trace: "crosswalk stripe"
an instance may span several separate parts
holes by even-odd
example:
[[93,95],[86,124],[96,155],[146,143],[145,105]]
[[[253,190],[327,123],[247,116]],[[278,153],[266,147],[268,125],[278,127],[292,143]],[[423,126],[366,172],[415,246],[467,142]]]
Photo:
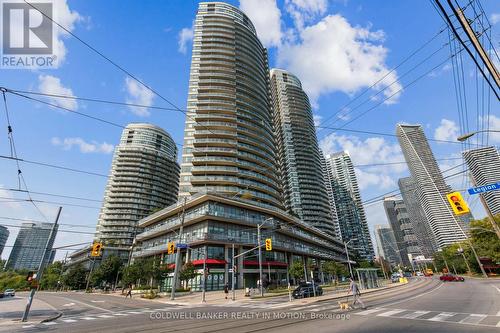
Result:
[[496,325],[496,327],[500,327],[500,320]]
[[476,324],[483,320],[483,319],[487,317],[487,315],[481,314],[470,314],[469,316],[461,320],[460,323]]
[[140,314],[143,312],[135,311],[127,311],[127,313],[134,314]]
[[129,314],[123,313],[113,313],[114,316],[126,316]]
[[70,319],[62,319],[61,321],[68,323],[72,323],[77,321],[78,320]]
[[406,310],[396,309],[394,310],[389,311],[382,313],[381,313],[376,316],[388,317],[398,313],[400,313]]
[[106,315],[100,315],[97,317],[102,318],[111,318],[114,316]]
[[31,328],[35,327],[35,325],[23,325],[22,328]]
[[386,310],[383,308],[375,308],[373,309],[366,310],[359,312],[355,313],[358,315],[367,315],[377,312]]
[[55,325],[58,323],[54,322],[44,322],[43,324],[47,326],[50,326]]
[[80,319],[87,320],[94,320],[97,318],[91,317],[83,317]]
[[310,310],[310,311],[315,312],[330,310],[339,310],[339,306],[338,305],[334,305],[330,304],[331,305],[319,307],[311,309]]
[[455,313],[442,312],[435,316],[427,320],[434,321],[443,321],[457,314]]
[[400,317],[403,318],[410,319],[414,319],[424,315],[428,313],[430,313],[430,311],[415,311],[410,313],[409,313],[402,316]]

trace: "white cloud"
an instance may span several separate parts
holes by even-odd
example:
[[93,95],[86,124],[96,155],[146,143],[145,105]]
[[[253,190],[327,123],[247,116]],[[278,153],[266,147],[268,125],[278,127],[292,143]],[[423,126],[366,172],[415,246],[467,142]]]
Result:
[[[38,80],[38,90],[40,93],[58,95],[62,95],[75,97],[71,89],[62,85],[60,78],[54,76],[48,75],[39,75]],[[73,99],[65,98],[47,97],[49,101],[53,104],[72,110],[78,110],[78,105],[77,101]]]
[[493,25],[498,24],[496,23],[500,22],[500,13],[492,13],[490,17],[490,20]]
[[83,139],[78,137],[61,139],[57,137],[53,137],[50,142],[55,146],[61,146],[65,150],[72,150],[73,146],[77,146],[82,153],[100,153],[109,154],[113,152],[114,146],[105,142],[99,143],[95,141],[87,142]]
[[[154,93],[150,90],[136,81],[126,76],[125,82],[128,95],[126,99],[127,103],[135,104],[144,105],[148,107],[152,105],[154,97]],[[130,110],[135,114],[139,116],[148,116],[151,114],[147,108],[130,106]]]
[[366,86],[370,86],[382,77],[388,75],[373,87],[377,90],[386,88],[382,94],[387,98],[392,97],[384,103],[389,104],[396,102],[401,92],[397,92],[403,87],[397,80],[397,75],[395,71],[390,73],[385,63],[388,50],[382,44],[386,34],[380,30],[372,31],[369,27],[365,28],[351,25],[345,18],[339,15],[328,15],[316,24],[304,28],[300,33],[300,42],[296,44],[288,42],[278,49],[278,65],[291,71],[300,78],[307,93],[314,103],[320,95],[338,91],[351,94]]
[[321,115],[315,114],[313,116],[314,124],[315,126],[319,126],[321,124],[323,117]]
[[[379,163],[391,163],[404,161],[404,157],[398,143],[391,144],[384,139],[379,137],[371,137],[363,140],[355,136],[346,136],[333,133],[327,136],[320,141],[320,147],[326,155],[341,151],[348,150],[354,165],[359,165]],[[388,165],[364,167],[356,168],[356,172],[360,189],[364,189],[369,187],[374,186],[380,189],[385,189],[397,186],[397,180],[407,169],[406,164],[403,163],[399,164],[392,164]]]
[[258,37],[265,47],[280,46],[282,36],[281,25],[281,12],[277,5],[276,0],[240,0],[240,8],[250,18],[256,29]]
[[303,30],[304,24],[312,20],[318,16],[323,14],[327,11],[328,4],[327,0],[286,0],[285,3],[286,10],[290,15],[293,19],[296,27],[299,31]]
[[184,28],[179,32],[178,39],[178,51],[184,54],[188,53],[187,52],[187,45],[193,40],[193,36],[194,32],[193,31],[193,27],[189,28]]
[[459,135],[459,129],[457,125],[454,121],[446,119],[442,119],[439,127],[437,127],[434,133],[434,139],[438,140],[451,141],[456,141],[456,140]]
[[[495,115],[490,114],[489,119],[489,129],[492,130],[500,131],[500,117],[496,117]],[[484,133],[488,135],[489,140],[489,144],[496,144],[500,143],[500,132],[491,132],[487,133]],[[486,120],[485,123],[487,124]]]
[[0,203],[0,207],[4,208],[7,207],[11,210],[16,210],[21,209],[21,205],[20,202],[15,201],[15,197],[13,196],[11,191],[8,191],[4,185],[0,184],[0,198],[1,196]]

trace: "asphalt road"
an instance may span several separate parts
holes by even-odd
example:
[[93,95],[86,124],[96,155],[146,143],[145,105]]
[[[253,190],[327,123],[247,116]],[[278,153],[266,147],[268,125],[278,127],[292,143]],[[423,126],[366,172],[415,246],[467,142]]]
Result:
[[442,283],[438,279],[418,279],[406,286],[378,293],[374,295],[366,294],[361,297],[369,309],[356,309],[348,311],[340,311],[336,300],[305,304],[300,301],[288,303],[284,297],[256,301],[249,304],[206,305],[186,306],[112,296],[77,293],[39,293],[38,297],[63,312],[63,316],[55,321],[42,324],[0,328],[0,332],[111,332],[187,332],[191,333],[224,332],[284,332],[288,333],[321,332],[453,332],[500,332],[500,280],[489,281],[470,279],[463,283],[457,282]]

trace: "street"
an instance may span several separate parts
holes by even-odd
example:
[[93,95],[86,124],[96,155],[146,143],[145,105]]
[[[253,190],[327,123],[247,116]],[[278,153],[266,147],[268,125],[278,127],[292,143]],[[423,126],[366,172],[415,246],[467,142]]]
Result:
[[313,329],[317,332],[472,332],[491,332],[500,330],[500,280],[488,280],[468,279],[463,283],[444,283],[436,279],[420,278],[404,286],[361,296],[367,306],[368,310],[358,309],[340,312],[337,300],[308,303],[301,300],[295,300],[290,304],[285,296],[258,300],[249,300],[233,302],[229,299],[226,304],[209,305],[195,304],[169,304],[166,299],[154,300],[128,299],[118,296],[76,293],[38,293],[37,297],[63,313],[61,317],[51,322],[13,326],[0,328],[0,332],[173,332],[288,332],[302,332]]

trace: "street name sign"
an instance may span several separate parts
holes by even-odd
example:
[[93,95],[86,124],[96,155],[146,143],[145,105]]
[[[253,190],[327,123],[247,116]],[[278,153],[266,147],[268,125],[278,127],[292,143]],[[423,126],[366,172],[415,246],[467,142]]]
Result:
[[486,185],[470,188],[468,189],[468,193],[471,195],[498,190],[500,190],[500,182],[496,182],[498,183],[494,183]]

